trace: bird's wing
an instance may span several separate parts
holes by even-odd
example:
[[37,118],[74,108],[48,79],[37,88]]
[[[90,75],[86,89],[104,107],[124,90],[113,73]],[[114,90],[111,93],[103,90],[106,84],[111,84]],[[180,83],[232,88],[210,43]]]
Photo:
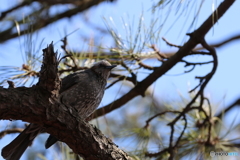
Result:
[[77,73],[71,74],[67,76],[62,79],[62,82],[60,90],[60,94],[65,91],[67,90],[79,82],[81,78],[81,75],[83,75],[85,71],[81,71],[83,72],[79,72]]

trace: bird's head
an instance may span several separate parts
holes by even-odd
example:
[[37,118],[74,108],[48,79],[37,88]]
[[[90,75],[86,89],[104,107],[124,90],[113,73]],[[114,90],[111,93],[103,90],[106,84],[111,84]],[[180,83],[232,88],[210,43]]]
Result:
[[99,76],[105,79],[106,80],[107,80],[110,74],[111,70],[115,67],[117,66],[115,65],[111,65],[108,61],[104,60],[101,61],[96,63],[91,67],[91,70],[97,74]]

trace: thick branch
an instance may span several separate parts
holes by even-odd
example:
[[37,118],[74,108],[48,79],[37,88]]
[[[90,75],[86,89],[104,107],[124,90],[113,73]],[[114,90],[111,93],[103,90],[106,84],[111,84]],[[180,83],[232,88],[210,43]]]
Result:
[[8,119],[6,120],[14,119],[21,120],[36,124],[45,129],[45,131],[56,137],[67,144],[73,151],[88,160],[97,160],[101,159],[108,160],[113,160],[118,159],[127,160],[131,159],[126,153],[118,148],[111,140],[107,138],[96,128],[80,119],[74,108],[64,106],[58,102],[58,97],[59,82],[57,66],[58,62],[57,59],[57,55],[53,50],[53,44],[43,50],[44,52],[43,64],[40,73],[39,83],[31,88],[22,87],[5,89],[6,88],[0,88],[0,114],[1,119]]
[[8,14],[20,8],[28,5],[32,3],[32,1],[24,0],[26,1],[24,1],[21,3],[12,8],[9,9],[1,13],[0,20],[4,19],[7,15]]
[[39,81],[37,85],[48,91],[49,93],[53,94],[57,97],[58,96],[58,92],[60,88],[60,80],[58,74],[58,66],[57,53],[55,53],[53,47],[53,43],[52,43],[45,49],[43,49],[43,63],[41,69],[40,73],[39,71],[39,77],[40,75]]
[[45,96],[40,92],[38,85],[30,88],[21,87],[19,88],[12,88],[8,89],[0,88],[0,111],[1,119],[16,119],[25,121],[37,124],[45,129],[45,131],[55,136],[60,140],[64,142],[76,153],[82,156],[88,160],[96,160],[100,159],[109,160],[121,159],[125,160],[130,159],[125,152],[119,149],[111,140],[107,138],[95,127],[79,119],[77,113],[74,112],[70,113],[71,109],[57,103],[51,104]]

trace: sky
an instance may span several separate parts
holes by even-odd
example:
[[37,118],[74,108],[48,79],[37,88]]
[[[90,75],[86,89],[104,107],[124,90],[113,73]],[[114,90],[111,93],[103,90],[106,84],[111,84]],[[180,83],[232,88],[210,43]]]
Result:
[[[106,22],[116,29],[120,37],[126,37],[128,32],[125,26],[131,26],[133,29],[133,36],[137,29],[140,17],[147,30],[151,27],[150,22],[153,16],[151,8],[153,4],[149,1],[143,0],[119,0],[114,3],[104,3],[92,8],[84,13],[74,17],[69,20],[65,19],[47,27],[47,30],[39,31],[38,35],[34,38],[34,45],[38,46],[43,39],[42,49],[52,41],[56,44],[54,48],[61,52],[59,41],[65,36],[65,33],[74,33],[69,36],[70,48],[86,48],[86,44],[82,44],[80,36],[86,36],[90,35],[95,37],[94,29],[82,20],[87,17],[90,23],[99,26],[106,27]],[[205,93],[210,99],[212,103],[219,104],[219,108],[229,104],[240,97],[240,76],[237,71],[240,66],[239,59],[240,59],[239,48],[239,40],[217,49],[217,53],[219,61],[219,65],[216,73],[207,86]],[[189,39],[185,34],[193,31],[200,26],[205,19],[209,16],[213,9],[222,2],[219,0],[214,0],[210,1],[205,1],[196,22],[190,30],[187,30],[195,14],[189,14],[192,16],[187,16],[189,12],[196,12],[197,5],[181,10],[183,13],[179,18],[176,12],[176,7],[171,8],[170,15],[167,10],[157,11],[154,16],[158,20],[156,24],[160,24],[168,16],[167,20],[161,29],[160,36],[165,38],[170,42],[174,44],[181,45]],[[158,80],[154,85],[156,94],[160,100],[169,97],[173,99],[179,97],[179,93],[187,97],[189,90],[195,87],[199,82],[193,77],[206,75],[212,66],[198,66],[193,72],[186,74],[182,74],[189,69],[184,67],[181,63],[174,67]],[[235,19],[236,15],[240,15],[240,11],[238,6],[240,6],[240,1],[236,1],[235,3],[209,32],[206,36],[206,41],[210,43],[214,43],[236,34],[240,34],[240,22]],[[1,65],[12,66],[20,66],[23,64],[22,55],[24,52],[25,48],[20,46],[24,43],[24,38],[16,38],[0,45],[1,49],[0,54],[0,59]],[[160,51],[167,53],[178,50],[176,48],[170,47],[160,38],[156,43]],[[113,44],[110,37],[98,37],[104,42],[106,48],[110,48]],[[208,57],[196,56],[194,57],[186,58],[191,61],[212,60]],[[109,103],[109,97],[113,94],[107,91],[101,104],[103,106]],[[0,11],[9,6],[9,2],[5,0],[0,0]],[[230,113],[234,116],[239,113],[236,108]],[[61,6],[52,11],[54,12],[63,9]],[[147,75],[142,73],[140,79]],[[146,61],[146,63],[154,63],[151,61]],[[231,122],[230,117],[226,123]],[[41,48],[38,54],[41,55]],[[2,146],[3,143],[0,143],[0,149]],[[159,27],[156,25],[156,29]]]

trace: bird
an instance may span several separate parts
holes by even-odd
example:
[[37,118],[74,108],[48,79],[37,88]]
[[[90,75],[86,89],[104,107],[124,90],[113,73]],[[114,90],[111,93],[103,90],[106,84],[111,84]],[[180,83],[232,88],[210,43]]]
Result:
[[[73,108],[78,114],[81,119],[84,120],[92,114],[96,109],[99,105],[103,97],[108,78],[109,78],[111,71],[117,65],[111,65],[107,60],[103,60],[96,63],[88,69],[70,74],[62,79],[58,100],[64,106]],[[40,127],[39,125],[31,123],[11,142],[6,146],[2,149],[1,156],[7,160],[19,160],[22,155],[27,148],[27,147],[31,145],[35,137],[40,133],[44,132],[44,128]],[[51,135],[50,135],[45,144],[45,148],[48,148],[58,141],[58,139]]]

